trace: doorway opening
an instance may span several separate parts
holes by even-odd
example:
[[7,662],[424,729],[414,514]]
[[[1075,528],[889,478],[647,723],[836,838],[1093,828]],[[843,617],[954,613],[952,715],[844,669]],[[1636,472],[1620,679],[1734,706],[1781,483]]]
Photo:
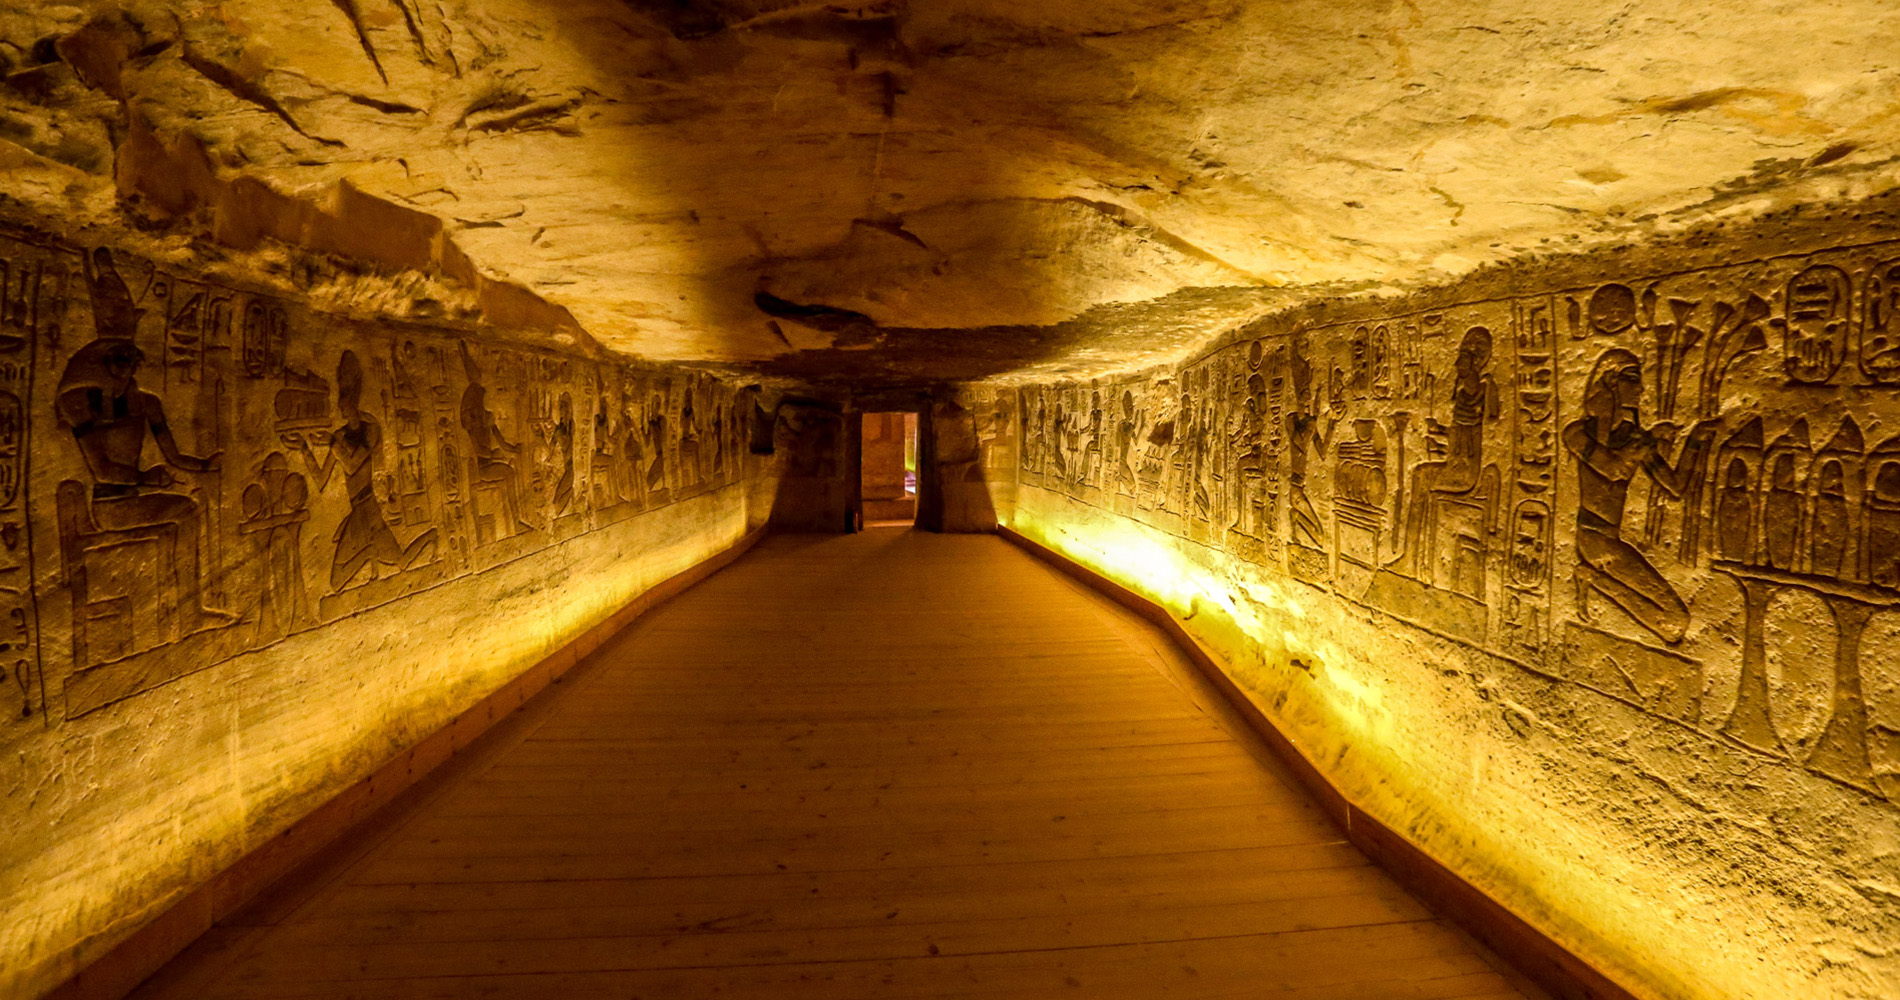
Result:
[[918,414],[913,412],[863,413],[861,446],[860,479],[863,524],[866,528],[908,526],[915,524],[917,508],[917,460]]

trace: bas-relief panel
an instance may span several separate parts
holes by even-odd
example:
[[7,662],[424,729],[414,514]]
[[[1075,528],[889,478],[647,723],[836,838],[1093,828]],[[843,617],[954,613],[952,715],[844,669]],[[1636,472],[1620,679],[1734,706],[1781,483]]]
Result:
[[1310,327],[1264,324],[1182,368],[1123,379],[1027,388],[1020,392],[1021,480],[1229,552],[1546,676],[1586,686],[1682,726],[1686,736],[1738,744],[1896,803],[1900,796],[1900,559],[1900,246],[1888,243],[1663,275],[1611,275],[1600,285]]
[[49,726],[278,640],[517,558],[646,510],[719,488],[743,476],[738,393],[716,380],[519,347],[480,345],[440,331],[353,325],[311,313],[293,303],[192,279],[104,248],[85,250],[0,237],[0,656],[7,679],[5,710],[21,724]]

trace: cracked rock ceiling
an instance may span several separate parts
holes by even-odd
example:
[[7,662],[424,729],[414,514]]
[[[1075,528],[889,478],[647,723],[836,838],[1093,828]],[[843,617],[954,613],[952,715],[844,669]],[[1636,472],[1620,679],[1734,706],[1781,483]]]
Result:
[[1890,40],[1900,36],[1900,7],[1886,0],[1813,3],[1361,2],[1357,0],[907,0],[839,6],[738,0],[246,0],[68,5],[0,0],[0,141],[15,202],[108,224],[133,135],[197,144],[220,182],[247,176],[295,198],[347,187],[434,216],[481,275],[531,289],[607,347],[656,360],[744,363],[782,374],[883,384],[977,377],[1018,369],[1094,371],[1158,361],[1250,317],[1310,295],[1438,280],[1514,255],[1634,238],[1788,203],[1843,200],[1893,187],[1900,84]]

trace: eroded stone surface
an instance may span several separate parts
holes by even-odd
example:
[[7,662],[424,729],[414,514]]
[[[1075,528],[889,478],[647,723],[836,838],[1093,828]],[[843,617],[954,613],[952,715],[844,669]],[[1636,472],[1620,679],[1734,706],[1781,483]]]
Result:
[[[1151,302],[1127,340],[1180,350],[1168,331],[1194,318],[1183,289],[1232,289],[1213,298],[1232,321],[1258,312],[1260,292],[1372,281],[1393,287],[1575,240],[1624,239],[1793,201],[1832,201],[1891,185],[1895,72],[1868,41],[1894,33],[1899,12],[1878,2],[1736,11],[1692,6],[1614,12],[1589,4],[1244,3],[1192,0],[1164,4],[893,0],[862,4],[545,2],[421,3],[405,0],[142,2],[12,6],[0,24],[8,66],[4,144],[19,167],[8,194],[39,207],[111,221],[110,184],[142,181],[151,213],[199,144],[211,175],[256,178],[282,194],[322,201],[338,182],[438,219],[481,274],[532,289],[608,346],[658,359],[781,360],[784,369],[913,381],[929,365],[902,361],[921,331],[972,331],[941,374],[952,379],[986,356],[999,371],[1022,361],[1021,330],[1106,325],[1116,306]],[[839,346],[827,330],[767,320],[753,304],[756,292],[867,316],[875,335]],[[1066,363],[1101,372],[1131,359],[1093,354],[1094,338],[1045,333]]]

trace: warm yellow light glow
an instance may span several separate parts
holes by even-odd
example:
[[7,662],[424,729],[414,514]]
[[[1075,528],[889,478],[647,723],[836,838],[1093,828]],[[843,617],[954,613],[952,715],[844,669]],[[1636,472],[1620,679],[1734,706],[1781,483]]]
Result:
[[[1506,763],[1482,737],[1502,712],[1525,725],[1544,726],[1526,706],[1498,700],[1497,684],[1428,635],[1262,565],[1041,489],[1023,487],[1011,528],[1164,606],[1207,649],[1264,714],[1360,808],[1408,835],[1560,938],[1608,950],[1647,949],[1670,937],[1675,916],[1635,902],[1651,894],[1672,892],[1669,873],[1646,869],[1606,826],[1556,822],[1536,773]],[[1684,997],[1745,996],[1746,969],[1724,984],[1679,984]],[[1467,676],[1471,687],[1436,680],[1454,674]],[[1591,927],[1578,922],[1577,914],[1593,915]],[[1601,936],[1604,926],[1617,929],[1613,940]]]

